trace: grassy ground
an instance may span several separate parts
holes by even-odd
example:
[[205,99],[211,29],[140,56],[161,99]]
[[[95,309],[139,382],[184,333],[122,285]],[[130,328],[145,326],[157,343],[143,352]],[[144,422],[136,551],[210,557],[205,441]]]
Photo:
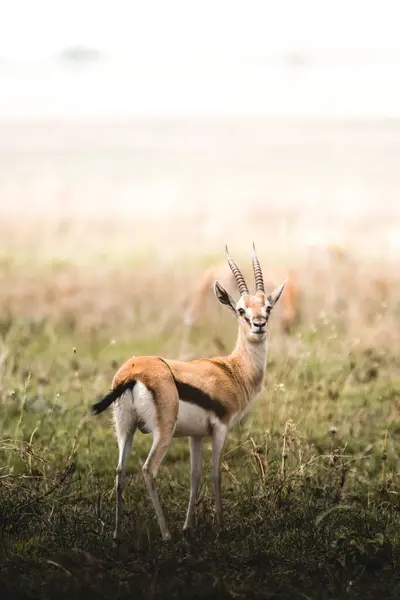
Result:
[[[150,437],[137,434],[129,464],[123,539],[119,548],[113,548],[115,441],[108,412],[96,418],[86,416],[89,405],[109,388],[115,368],[132,354],[177,355],[181,333],[182,286],[195,281],[198,270],[187,264],[149,268],[141,260],[98,264],[96,268],[62,262],[17,264],[4,257],[1,262],[0,343],[1,462],[0,479],[0,570],[2,598],[25,599],[71,598],[84,595],[88,598],[205,598],[217,594],[221,598],[398,598],[400,594],[400,367],[398,331],[400,319],[399,281],[374,282],[375,273],[362,265],[321,275],[317,268],[300,270],[301,308],[295,330],[288,339],[280,335],[277,314],[271,326],[271,344],[265,389],[244,422],[232,431],[223,456],[223,495],[226,523],[221,536],[216,535],[208,444],[193,536],[185,540],[181,533],[189,492],[189,456],[187,440],[175,440],[161,468],[158,485],[173,535],[172,543],[163,545],[140,471],[151,443]],[[202,316],[190,335],[193,354],[216,355],[234,343],[235,323],[215,302],[215,314]]]

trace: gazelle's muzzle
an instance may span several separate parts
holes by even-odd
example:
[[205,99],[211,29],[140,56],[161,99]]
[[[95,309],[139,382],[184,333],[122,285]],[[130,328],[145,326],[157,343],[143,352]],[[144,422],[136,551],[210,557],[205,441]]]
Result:
[[267,323],[267,318],[263,317],[256,317],[251,320],[252,332],[257,334],[261,334],[265,332],[266,331]]

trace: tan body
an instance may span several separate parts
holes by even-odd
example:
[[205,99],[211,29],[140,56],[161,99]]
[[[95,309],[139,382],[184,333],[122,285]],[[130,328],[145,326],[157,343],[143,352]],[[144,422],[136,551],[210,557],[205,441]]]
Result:
[[[141,383],[155,397],[150,407],[138,407],[135,396],[142,393],[142,388],[133,388],[133,408],[137,420],[143,423],[143,428],[152,432],[164,420],[173,423],[172,437],[197,435],[206,436],[212,435],[212,427],[216,420],[229,427],[240,418],[250,403],[261,390],[266,366],[264,359],[266,348],[257,347],[254,351],[245,354],[239,351],[234,352],[228,357],[221,357],[183,361],[165,359],[155,356],[132,357],[119,369],[114,378],[112,387],[133,380]],[[175,381],[190,385],[206,394],[220,407],[220,416],[212,408],[208,409],[190,401],[190,397],[180,398]],[[190,415],[201,415],[201,419],[191,420],[186,417]],[[114,406],[116,411],[120,409],[118,402]]]
[[235,348],[229,356],[187,361],[172,360],[154,356],[133,357],[124,363],[117,372],[113,380],[111,392],[93,407],[96,413],[101,412],[112,403],[119,451],[116,482],[117,497],[115,538],[119,537],[122,508],[122,494],[125,483],[125,468],[133,437],[137,428],[146,433],[153,433],[153,443],[143,468],[144,476],[155,511],[163,539],[168,540],[170,536],[156,490],[155,481],[159,467],[174,437],[189,436],[191,453],[191,490],[184,530],[192,525],[194,507],[200,483],[203,439],[211,436],[213,456],[212,465],[218,526],[222,525],[220,460],[228,429],[238,422],[262,388],[266,366],[268,343],[267,324],[270,312],[282,293],[285,283],[268,296],[259,288],[254,296],[249,294],[244,282],[236,272],[235,277],[239,280],[241,296],[236,304],[220,284],[215,283],[215,292],[219,301],[230,308],[238,320],[238,336]]

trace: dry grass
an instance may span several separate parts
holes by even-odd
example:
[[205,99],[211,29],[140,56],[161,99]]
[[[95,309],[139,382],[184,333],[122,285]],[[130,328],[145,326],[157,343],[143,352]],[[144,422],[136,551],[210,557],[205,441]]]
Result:
[[[116,447],[108,417],[87,421],[86,408],[109,387],[115,367],[133,353],[176,355],[180,344],[185,290],[196,281],[197,275],[213,257],[203,256],[192,266],[188,260],[167,265],[131,255],[120,261],[112,258],[99,262],[42,261],[33,256],[21,262],[4,260],[1,271],[0,323],[1,343],[0,351],[2,423],[0,489],[3,580],[9,598],[44,598],[73,596],[106,597],[185,597],[195,585],[196,597],[246,597],[373,598],[378,590],[388,598],[398,595],[400,458],[398,438],[400,381],[398,326],[400,315],[400,281],[388,266],[343,260],[327,270],[321,256],[295,268],[301,292],[301,310],[292,336],[282,336],[275,320],[271,323],[271,345],[266,389],[243,424],[232,433],[224,455],[224,502],[227,514],[227,527],[221,538],[214,537],[213,498],[208,476],[204,482],[198,503],[196,532],[192,541],[184,541],[180,530],[188,497],[188,450],[186,442],[175,441],[160,471],[160,489],[175,538],[170,547],[161,547],[157,528],[140,475],[140,466],[149,448],[148,436],[137,436],[130,464],[133,476],[126,492],[127,514],[124,542],[119,550],[112,549],[113,487]],[[191,332],[191,353],[209,355],[230,350],[236,331],[232,318],[215,303],[214,312],[203,315]]]

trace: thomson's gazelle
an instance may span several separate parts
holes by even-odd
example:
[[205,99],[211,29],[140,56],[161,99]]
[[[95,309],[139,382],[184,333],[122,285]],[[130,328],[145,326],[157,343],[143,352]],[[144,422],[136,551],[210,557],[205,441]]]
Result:
[[261,268],[253,245],[252,259],[256,288],[255,294],[251,295],[241,272],[226,250],[228,263],[235,277],[240,294],[237,304],[221,285],[215,280],[214,288],[217,299],[229,308],[238,320],[238,335],[235,348],[229,356],[182,361],[166,359],[156,356],[133,357],[123,364],[114,377],[110,393],[92,407],[95,414],[101,413],[114,402],[113,407],[119,454],[116,476],[116,521],[114,539],[119,538],[122,508],[122,495],[125,484],[125,469],[134,434],[137,428],[144,433],[152,433],[153,441],[151,449],[143,467],[143,473],[150,497],[153,504],[163,539],[171,539],[159,499],[155,483],[159,466],[174,437],[190,436],[191,466],[191,489],[184,529],[191,528],[194,508],[201,478],[203,438],[212,437],[212,468],[215,496],[217,524],[222,525],[220,460],[228,430],[238,421],[262,388],[266,365],[268,342],[267,324],[270,313],[283,291],[286,281],[270,294],[266,296]]

